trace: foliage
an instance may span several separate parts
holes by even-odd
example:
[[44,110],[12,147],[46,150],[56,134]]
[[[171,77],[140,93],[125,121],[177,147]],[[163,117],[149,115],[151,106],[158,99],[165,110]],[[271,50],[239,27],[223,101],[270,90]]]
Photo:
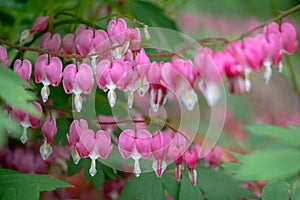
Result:
[[72,185],[62,181],[51,178],[47,175],[30,174],[26,174],[16,171],[5,169],[0,169],[0,198],[4,200],[8,199],[12,199],[39,200],[39,191],[46,191],[53,190],[57,188],[72,187]]

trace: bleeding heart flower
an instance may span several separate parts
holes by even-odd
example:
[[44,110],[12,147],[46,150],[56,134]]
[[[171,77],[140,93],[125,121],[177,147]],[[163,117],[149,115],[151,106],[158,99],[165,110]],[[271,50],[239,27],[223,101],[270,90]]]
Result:
[[190,180],[193,185],[196,185],[197,176],[196,165],[197,158],[196,153],[194,150],[189,150],[187,151],[186,151],[184,156],[185,160],[186,163],[189,169],[189,176]]
[[76,148],[76,145],[79,141],[81,134],[86,130],[88,130],[88,124],[86,120],[82,119],[79,120],[81,121],[75,120],[73,121],[70,126],[69,134],[67,134],[67,140],[70,147],[72,147],[71,155],[75,164],[78,164],[80,157],[78,152]]
[[27,82],[30,83],[30,78],[32,71],[32,66],[30,61],[28,60],[22,60],[22,61],[19,59],[15,60],[14,66],[14,70],[19,76],[20,77]]
[[169,147],[168,154],[169,157],[174,161],[176,165],[175,170],[176,171],[175,175],[178,181],[180,182],[182,178],[182,172],[183,166],[181,165],[183,161],[183,156],[187,148],[187,142],[186,138],[182,135],[178,133],[177,133],[175,137],[173,138],[172,142]]
[[30,30],[30,34],[32,34],[39,31],[43,31],[47,29],[49,22],[50,17],[48,16],[41,16],[37,18],[36,18]]
[[6,48],[5,48],[2,46],[0,46],[0,60],[2,60],[2,64],[7,67],[9,64],[7,57],[7,52]]
[[205,162],[207,166],[211,166],[215,168],[217,168],[220,162],[222,155],[222,149],[220,147],[216,146],[205,156]]
[[80,112],[82,108],[82,100],[81,93],[88,94],[92,91],[94,84],[94,79],[93,72],[90,66],[86,64],[82,64],[78,67],[78,71],[74,64],[70,64],[65,67],[63,74],[63,83],[64,91],[68,94],[72,93],[75,94],[74,100],[75,104],[75,109],[76,107],[77,112]]
[[51,144],[55,135],[57,134],[56,119],[53,117],[47,116],[42,127],[42,132],[44,139],[45,140],[43,144],[40,148],[40,153],[42,157],[43,160],[46,160],[51,154],[53,150]]
[[127,159],[132,158],[134,161],[134,173],[137,177],[140,176],[141,172],[139,161],[139,159],[143,158],[144,159],[149,159],[151,155],[151,144],[152,136],[148,130],[144,129],[140,129],[135,132],[131,129],[127,129],[123,131],[122,132],[119,137],[119,141],[118,148],[121,155],[124,159]]
[[47,86],[51,85],[53,86],[57,86],[59,85],[62,78],[62,64],[61,60],[57,57],[50,57],[50,58],[46,55],[42,55],[37,58],[35,65],[35,70],[34,74],[36,83],[40,83],[42,82],[44,86],[43,87],[41,91],[41,95],[43,99],[43,103],[47,101],[50,94],[50,88]]
[[57,33],[53,34],[49,32],[47,32],[42,36],[40,45],[41,49],[48,50],[48,51],[58,53],[60,48],[61,42],[61,38],[59,34]]
[[107,60],[103,60],[98,63],[96,71],[96,80],[99,88],[105,90],[109,90],[107,94],[110,106],[112,107],[115,105],[116,101],[116,94],[115,90],[116,88],[125,90],[126,86],[124,83],[124,79],[127,75],[127,73],[130,69],[130,63],[126,61],[119,60],[115,60],[111,63]]
[[23,128],[23,132],[20,138],[20,139],[22,143],[26,143],[28,139],[27,134],[27,129],[30,127],[35,128],[35,129],[39,127],[40,123],[40,118],[42,113],[42,109],[41,105],[37,102],[31,102],[33,103],[29,103],[33,106],[33,108],[37,110],[38,114],[37,116],[30,114],[21,109],[12,109],[11,114],[12,118],[13,118],[18,122],[20,123]]
[[79,152],[80,156],[84,158],[89,157],[90,157],[92,161],[91,166],[89,172],[91,176],[95,176],[96,172],[97,172],[96,167],[96,159],[100,158],[103,159],[107,159],[110,154],[112,150],[111,140],[110,136],[106,131],[102,130],[97,131],[96,134],[91,130],[86,130],[81,134],[80,138],[79,143],[76,144],[77,151]]
[[151,147],[153,158],[154,156],[155,161],[153,161],[152,167],[155,172],[157,177],[161,177],[167,166],[165,160],[166,153],[167,149],[164,137],[162,132],[161,131],[157,131],[159,132],[155,133],[152,139]]

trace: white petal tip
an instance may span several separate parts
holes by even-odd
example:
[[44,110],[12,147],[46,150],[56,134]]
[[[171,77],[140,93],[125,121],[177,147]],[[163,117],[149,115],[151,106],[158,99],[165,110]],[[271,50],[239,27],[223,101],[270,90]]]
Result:
[[40,153],[42,157],[43,160],[47,160],[50,155],[51,155],[53,150],[50,144],[49,144],[45,142],[44,142],[42,146],[40,148]]

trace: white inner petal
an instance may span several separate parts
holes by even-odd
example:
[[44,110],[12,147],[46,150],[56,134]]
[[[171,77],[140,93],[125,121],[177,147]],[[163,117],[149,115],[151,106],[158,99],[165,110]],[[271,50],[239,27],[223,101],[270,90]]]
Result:
[[46,141],[42,144],[44,145],[41,145],[40,149],[40,153],[42,157],[43,160],[49,159],[48,158],[52,153],[53,150],[50,144],[49,145]]

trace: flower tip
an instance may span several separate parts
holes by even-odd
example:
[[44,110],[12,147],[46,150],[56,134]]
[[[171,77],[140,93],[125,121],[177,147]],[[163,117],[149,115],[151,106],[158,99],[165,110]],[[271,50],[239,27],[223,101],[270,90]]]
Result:
[[51,155],[53,150],[50,144],[49,144],[45,141],[41,147],[40,148],[40,153],[42,157],[43,160],[47,160],[50,155]]
[[18,41],[22,44],[31,42],[33,39],[33,34],[30,34],[30,31],[28,29],[24,30],[21,34],[20,41]]
[[114,106],[116,102],[116,92],[112,89],[110,90],[109,91],[107,95],[107,97],[109,101],[110,107],[114,107]]
[[148,25],[145,25],[144,27],[144,31],[146,40],[150,40],[151,38],[150,34],[148,30]]

